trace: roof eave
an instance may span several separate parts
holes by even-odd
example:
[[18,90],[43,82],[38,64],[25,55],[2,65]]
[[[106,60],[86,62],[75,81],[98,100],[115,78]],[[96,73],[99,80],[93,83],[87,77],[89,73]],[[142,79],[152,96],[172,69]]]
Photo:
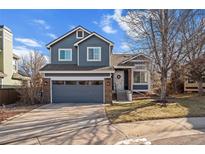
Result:
[[46,48],[49,49],[51,45],[52,45],[56,43],[64,38],[68,36],[72,33],[78,30],[78,29],[82,29],[89,34],[91,34],[91,32],[84,28],[85,27],[79,26],[75,28],[63,35],[51,42],[46,45]]
[[72,73],[70,74],[75,73],[80,73],[78,74],[83,73],[114,73],[115,71],[114,70],[104,71],[97,71],[93,70],[89,71],[66,71],[52,70],[53,71],[47,70],[41,70],[38,72],[43,73]]
[[110,41],[104,38],[96,33],[93,33],[84,38],[75,43],[74,46],[78,46],[78,45],[86,40],[94,35],[101,39],[102,40],[110,44],[110,46],[113,46],[114,45],[113,42]]

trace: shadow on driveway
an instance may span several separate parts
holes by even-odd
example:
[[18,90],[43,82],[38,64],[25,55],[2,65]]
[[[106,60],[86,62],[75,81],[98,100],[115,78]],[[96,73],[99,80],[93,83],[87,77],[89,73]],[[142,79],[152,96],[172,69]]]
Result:
[[0,126],[0,144],[113,144],[122,139],[123,137],[115,128],[111,126],[105,114],[104,110],[104,106],[101,104],[53,104],[49,104],[43,106],[23,115],[5,123]]

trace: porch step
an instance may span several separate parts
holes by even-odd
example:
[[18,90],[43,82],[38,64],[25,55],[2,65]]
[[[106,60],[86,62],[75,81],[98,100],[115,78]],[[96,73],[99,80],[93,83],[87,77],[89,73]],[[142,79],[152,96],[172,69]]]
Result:
[[117,94],[117,101],[128,101],[127,92],[125,91],[118,91]]

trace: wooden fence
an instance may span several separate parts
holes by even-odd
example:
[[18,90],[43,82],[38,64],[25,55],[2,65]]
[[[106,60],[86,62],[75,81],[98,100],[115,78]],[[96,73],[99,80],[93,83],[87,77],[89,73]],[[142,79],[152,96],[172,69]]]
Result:
[[10,104],[14,103],[20,99],[20,95],[19,94],[16,90],[17,89],[13,89],[10,88],[6,89],[0,89],[0,105],[4,104],[7,105],[5,104]]

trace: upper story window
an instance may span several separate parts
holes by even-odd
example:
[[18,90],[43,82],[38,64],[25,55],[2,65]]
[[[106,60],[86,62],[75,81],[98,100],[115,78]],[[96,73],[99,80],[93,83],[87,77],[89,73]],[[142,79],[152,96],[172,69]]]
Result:
[[72,61],[72,49],[59,49],[58,52],[58,60],[61,61]]
[[87,61],[101,61],[101,47],[87,47]]
[[80,30],[76,31],[76,38],[79,39],[83,38],[84,36],[84,31],[83,30]]

